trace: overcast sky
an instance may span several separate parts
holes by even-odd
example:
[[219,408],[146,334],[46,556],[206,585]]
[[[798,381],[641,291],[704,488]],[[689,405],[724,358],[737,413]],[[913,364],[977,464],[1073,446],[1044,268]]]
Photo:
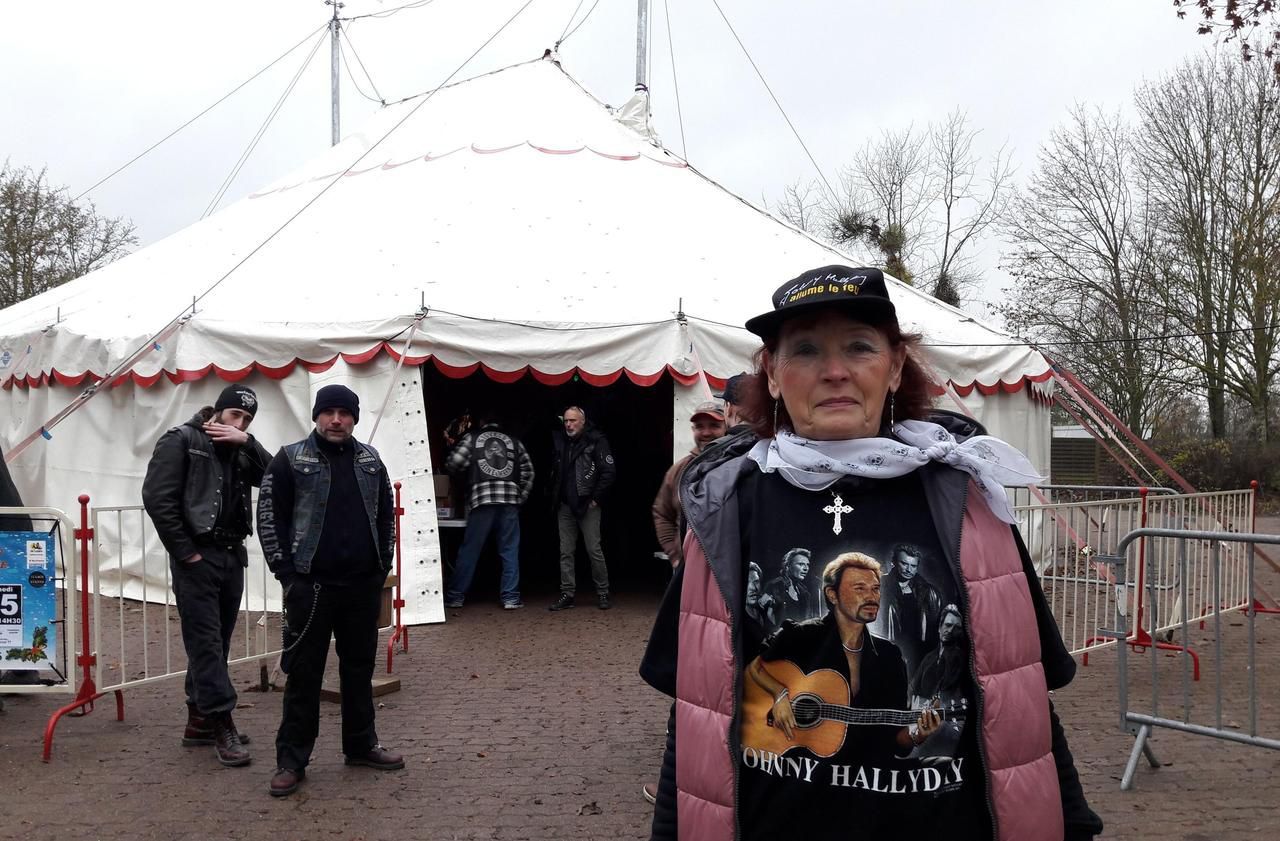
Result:
[[[718,0],[827,177],[833,182],[859,146],[882,130],[924,125],[959,107],[980,130],[983,150],[1010,143],[1022,179],[1033,170],[1037,149],[1075,101],[1127,110],[1134,88],[1212,45],[1189,21],[1178,21],[1170,0],[789,0]],[[326,22],[331,10],[319,0],[270,0],[232,5],[181,0],[43,0],[37,3],[3,3],[0,24],[0,157],[17,166],[48,167],[50,181],[79,193],[234,88]],[[728,188],[756,204],[776,198],[785,184],[817,175],[710,0],[652,0],[651,85],[656,129],[666,145]],[[310,40],[226,102],[89,195],[103,213],[132,217],[145,246],[197,220],[313,47]],[[382,97],[390,101],[435,88],[527,0],[435,0],[424,6],[347,24],[350,38]],[[329,145],[329,44],[325,40],[220,206],[288,172]],[[616,106],[630,97],[635,77],[636,0],[602,0],[561,48],[562,66],[601,99]],[[591,8],[593,0],[532,0],[517,20],[458,74],[463,78],[538,56]],[[344,67],[341,97],[344,134],[379,107],[359,95]],[[987,242],[980,260],[990,271],[982,296],[991,300],[1005,280],[995,269],[1000,243]],[[393,10],[408,0],[346,0],[343,17]],[[686,142],[682,143],[672,77],[672,42]]]

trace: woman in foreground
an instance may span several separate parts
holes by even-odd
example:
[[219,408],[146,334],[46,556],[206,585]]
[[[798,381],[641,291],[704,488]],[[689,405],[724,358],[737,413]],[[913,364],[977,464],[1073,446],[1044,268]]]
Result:
[[[676,698],[653,825],[654,839],[921,839],[1025,841],[1081,841],[1101,833],[1101,820],[1088,808],[1049,692],[1068,683],[1075,673],[1020,537],[1002,486],[1039,480],[1026,458],[967,419],[930,410],[930,380],[913,353],[920,337],[902,334],[881,271],[831,265],[802,274],[775,292],[772,309],[746,324],[763,341],[747,401],[755,432],[725,439],[688,465],[679,493],[687,522],[684,559],[664,600],[640,673],[652,686]],[[753,609],[750,580],[778,578],[799,549],[812,560],[793,604],[808,606],[806,616]]]

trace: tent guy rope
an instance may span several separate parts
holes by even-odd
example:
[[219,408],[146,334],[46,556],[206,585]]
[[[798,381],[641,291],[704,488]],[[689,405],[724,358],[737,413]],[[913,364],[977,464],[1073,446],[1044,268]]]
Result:
[[141,345],[98,382],[89,386],[69,405],[52,417],[5,455],[5,463],[10,463],[24,450],[39,437],[50,438],[50,430],[82,407],[101,391],[101,383],[109,383],[131,370],[134,365],[154,349],[193,316],[196,304],[211,294],[228,278],[270,243],[291,224],[309,209],[348,173],[361,163],[428,102],[516,20],[535,0],[527,1],[438,85],[340,173],[336,174],[321,190],[201,293],[193,298],[189,315],[186,307],[163,328]]

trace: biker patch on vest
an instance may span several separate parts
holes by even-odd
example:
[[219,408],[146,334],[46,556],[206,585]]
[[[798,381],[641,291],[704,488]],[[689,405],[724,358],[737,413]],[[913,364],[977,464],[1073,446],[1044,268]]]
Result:
[[505,480],[511,479],[515,471],[516,464],[514,456],[515,446],[509,437],[499,431],[487,430],[479,433],[476,438],[473,450],[473,458],[480,472],[488,478]]

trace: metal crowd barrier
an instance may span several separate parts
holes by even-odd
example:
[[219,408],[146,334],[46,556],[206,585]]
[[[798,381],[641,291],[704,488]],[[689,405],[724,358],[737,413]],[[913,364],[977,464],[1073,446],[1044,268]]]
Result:
[[[186,660],[172,587],[169,559],[142,505],[96,507],[92,512],[94,538],[88,590],[96,604],[92,613],[93,649],[98,659],[95,677],[101,692],[126,689],[186,675]],[[263,684],[266,680],[266,661],[279,656],[282,646],[282,613],[269,608],[269,593],[279,599],[279,585],[264,567],[246,570],[240,613],[228,660],[228,664],[261,663]]]
[[[186,676],[186,660],[172,587],[168,557],[143,506],[107,506],[90,509],[88,495],[79,497],[81,526],[75,529],[66,515],[51,509],[0,509],[0,513],[51,513],[60,516],[80,544],[79,564],[65,563],[66,626],[64,631],[65,661],[81,667],[79,683],[69,668],[67,685],[55,687],[14,687],[15,692],[53,691],[76,692],[75,700],[52,714],[45,731],[43,760],[50,761],[54,731],[63,715],[82,716],[93,711],[96,700],[109,692],[115,693],[117,720],[124,720],[124,689]],[[272,609],[270,595],[278,594],[279,586],[264,565],[257,569],[250,565],[228,661],[230,665],[258,662],[264,689],[268,683],[267,660],[277,660],[282,652],[282,612]],[[396,482],[396,582],[386,624],[395,630],[388,644],[388,673],[394,648],[408,652],[408,635],[400,614],[405,603],[399,576],[402,561],[399,534],[403,510]],[[75,631],[81,634],[79,654],[75,654]]]
[[[1196,603],[1191,589],[1201,583],[1195,571],[1196,558],[1208,555],[1207,574],[1211,603],[1208,622],[1212,629],[1213,662],[1211,686],[1193,689],[1188,670],[1191,657],[1190,618],[1184,611],[1176,626],[1184,655],[1179,658],[1181,699],[1179,717],[1168,717],[1168,700],[1162,699],[1161,658],[1156,647],[1150,646],[1150,712],[1139,712],[1132,700],[1127,645],[1117,645],[1118,695],[1121,727],[1136,738],[1121,779],[1121,790],[1130,790],[1140,756],[1144,755],[1153,768],[1160,766],[1148,741],[1154,726],[1256,746],[1280,750],[1280,739],[1260,734],[1258,722],[1257,647],[1255,586],[1256,544],[1280,545],[1280,536],[1217,531],[1164,528],[1140,528],[1123,537],[1114,553],[1096,558],[1114,569],[1116,591],[1122,595],[1128,589],[1129,550],[1136,543],[1140,551],[1164,544],[1161,551],[1173,558],[1175,588],[1183,605]],[[1247,711],[1232,707],[1231,713],[1245,712],[1247,727],[1237,724],[1224,710],[1223,613],[1244,610],[1246,633]],[[1099,630],[1100,634],[1115,642],[1129,641],[1132,633],[1125,614],[1119,608],[1126,598],[1117,596],[1113,628]],[[1151,603],[1156,603],[1159,578],[1150,575],[1145,583]],[[1237,575],[1242,582],[1234,596],[1229,591]],[[1232,687],[1239,687],[1239,675],[1233,670]],[[1242,571],[1228,568],[1242,559]],[[1227,700],[1239,704],[1238,696]]]
[[1186,573],[1191,577],[1185,592],[1180,587],[1180,571],[1164,547],[1142,548],[1125,572],[1126,589],[1117,590],[1113,571],[1098,556],[1117,554],[1121,539],[1134,530],[1149,527],[1247,533],[1253,530],[1255,489],[1184,495],[1158,489],[1080,486],[1047,486],[1057,497],[1098,497],[1072,503],[1056,500],[1015,506],[1019,528],[1037,569],[1046,596],[1068,649],[1087,665],[1089,650],[1113,645],[1115,640],[1097,635],[1096,628],[1108,623],[1118,610],[1126,617],[1128,645],[1183,650],[1167,638],[1185,614],[1206,615],[1215,607],[1244,607],[1243,585],[1245,562],[1242,550],[1229,550],[1226,565],[1227,580],[1218,600],[1209,594],[1207,554],[1202,550],[1194,553]]

